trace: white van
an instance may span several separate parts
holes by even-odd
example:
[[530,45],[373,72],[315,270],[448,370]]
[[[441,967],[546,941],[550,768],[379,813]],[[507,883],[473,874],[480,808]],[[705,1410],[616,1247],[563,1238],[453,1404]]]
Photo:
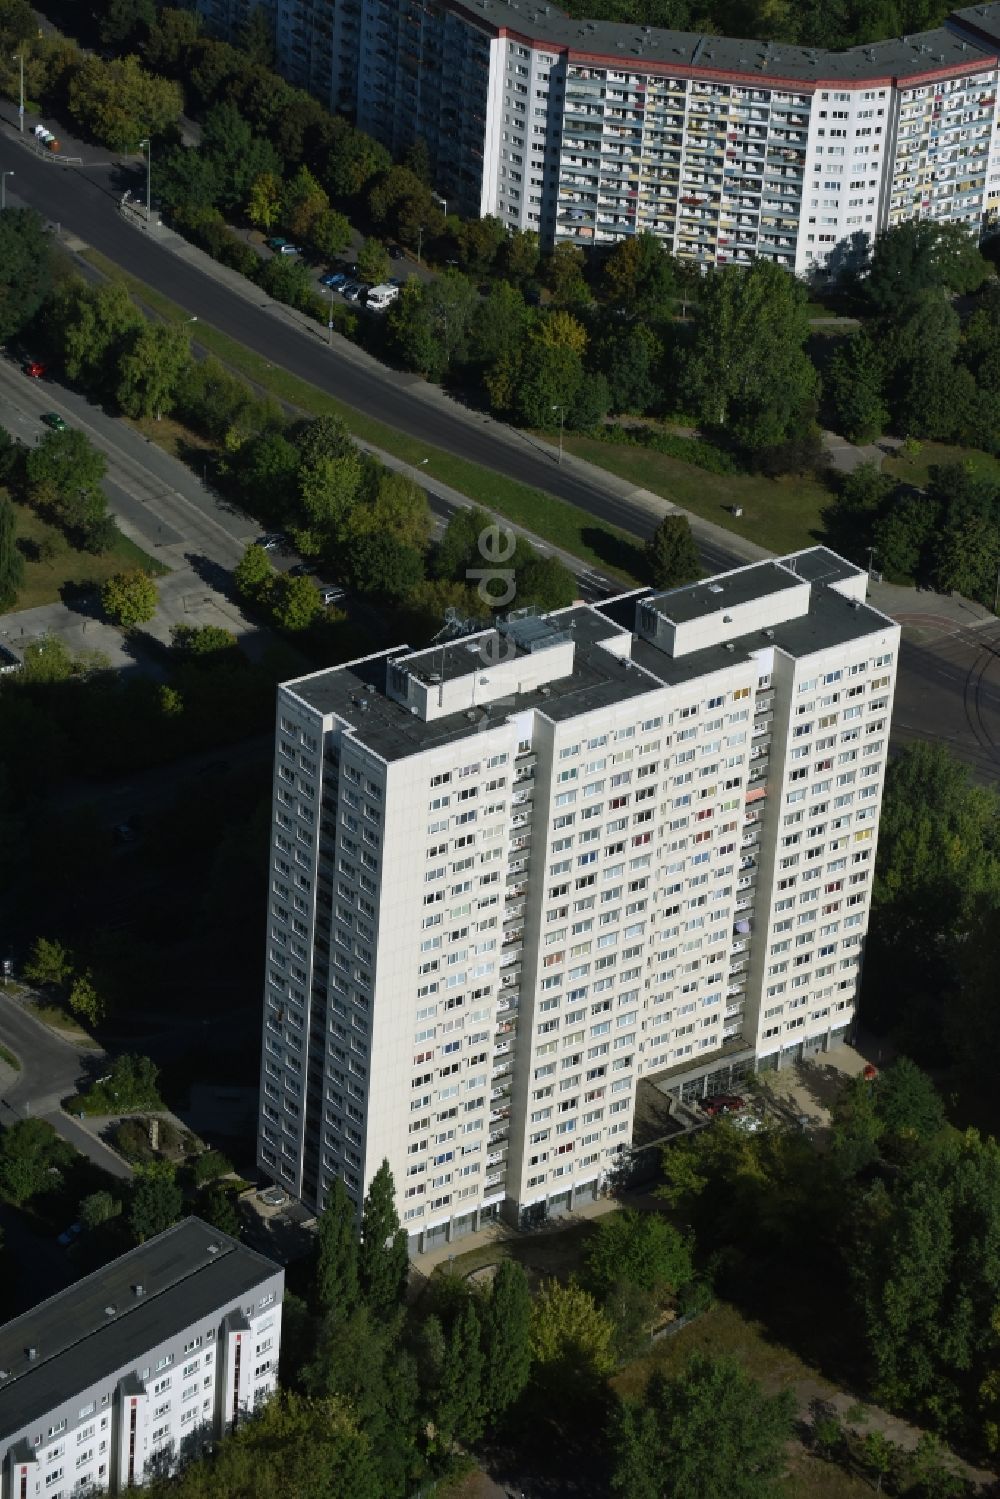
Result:
[[389,283],[382,283],[368,290],[366,304],[369,310],[380,312],[384,311],[399,297],[399,287]]

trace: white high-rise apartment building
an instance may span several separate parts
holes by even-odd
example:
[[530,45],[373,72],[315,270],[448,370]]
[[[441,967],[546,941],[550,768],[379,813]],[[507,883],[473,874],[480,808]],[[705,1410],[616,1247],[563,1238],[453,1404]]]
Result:
[[384,1157],[394,1170],[403,1222],[419,1248],[502,1213],[516,1222],[564,1210],[597,1193],[630,1141],[639,1079],[683,1097],[727,1090],[739,1074],[821,1049],[848,1033],[854,1014],[869,904],[900,629],[865,602],[866,574],[822,547],[660,594],[640,591],[603,604],[498,621],[497,628],[421,652],[400,648],[283,684],[278,703],[259,1150],[261,1169],[315,1209],[339,1174],[357,1203]]
[[675,254],[703,265],[745,264],[764,257],[802,274],[841,267],[881,230],[912,217],[964,223],[976,234],[996,229],[1000,198],[997,80],[1000,67],[1000,0],[955,11],[936,30],[836,52],[571,18],[545,0],[200,0],[198,10],[218,33],[230,36],[256,2],[273,17],[281,71],[333,107],[355,112],[359,125],[398,152],[417,138],[427,143],[437,185],[453,211],[497,216],[508,228],[538,230],[544,249],[564,241],[588,247],[651,231]]

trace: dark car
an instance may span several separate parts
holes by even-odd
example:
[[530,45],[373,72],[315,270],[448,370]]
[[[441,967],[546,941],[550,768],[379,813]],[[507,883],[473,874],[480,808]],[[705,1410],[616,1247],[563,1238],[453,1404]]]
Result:
[[47,372],[47,366],[45,362],[34,359],[27,359],[23,366],[24,373],[32,378],[41,378],[45,376]]
[[273,533],[266,533],[257,538],[255,544],[266,551],[275,550],[280,548],[286,543],[286,537],[284,533],[277,532]]
[[392,260],[400,260],[405,259],[405,252],[399,245],[390,245],[388,252]]

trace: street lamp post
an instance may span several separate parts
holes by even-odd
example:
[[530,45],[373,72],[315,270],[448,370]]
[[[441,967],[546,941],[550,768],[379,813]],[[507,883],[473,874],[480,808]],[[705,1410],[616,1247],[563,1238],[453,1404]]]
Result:
[[564,435],[564,429],[565,405],[553,405],[551,410],[560,412],[560,427],[558,463],[561,467],[563,461]]
[[333,340],[333,336],[334,322],[332,314],[334,289],[331,285],[328,289],[329,301],[329,307],[327,324],[328,330],[328,345],[332,348]]
[[421,259],[422,243],[422,238],[425,226],[421,225],[418,228],[418,235],[417,258],[418,264],[422,263]]
[[147,137],[139,142],[140,149],[144,147],[146,150],[147,181],[146,186],[146,212],[147,224],[149,224],[151,217],[151,142]]
[[20,67],[19,121],[19,129],[22,134],[24,130],[25,101],[24,94],[24,56],[23,51],[18,54],[14,54],[14,59],[19,61]]
[[0,173],[0,213],[6,210],[6,179],[14,175],[13,170],[5,170]]

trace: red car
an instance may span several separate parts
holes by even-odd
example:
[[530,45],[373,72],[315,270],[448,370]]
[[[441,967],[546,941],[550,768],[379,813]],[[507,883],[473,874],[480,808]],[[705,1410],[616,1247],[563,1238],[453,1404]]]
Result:
[[42,378],[47,372],[47,365],[43,362],[36,360],[27,360],[24,365],[24,373],[30,377],[35,378]]
[[739,1111],[745,1106],[745,1099],[738,1095],[718,1095],[700,1100],[700,1105],[704,1111],[713,1117],[719,1114],[726,1114]]

